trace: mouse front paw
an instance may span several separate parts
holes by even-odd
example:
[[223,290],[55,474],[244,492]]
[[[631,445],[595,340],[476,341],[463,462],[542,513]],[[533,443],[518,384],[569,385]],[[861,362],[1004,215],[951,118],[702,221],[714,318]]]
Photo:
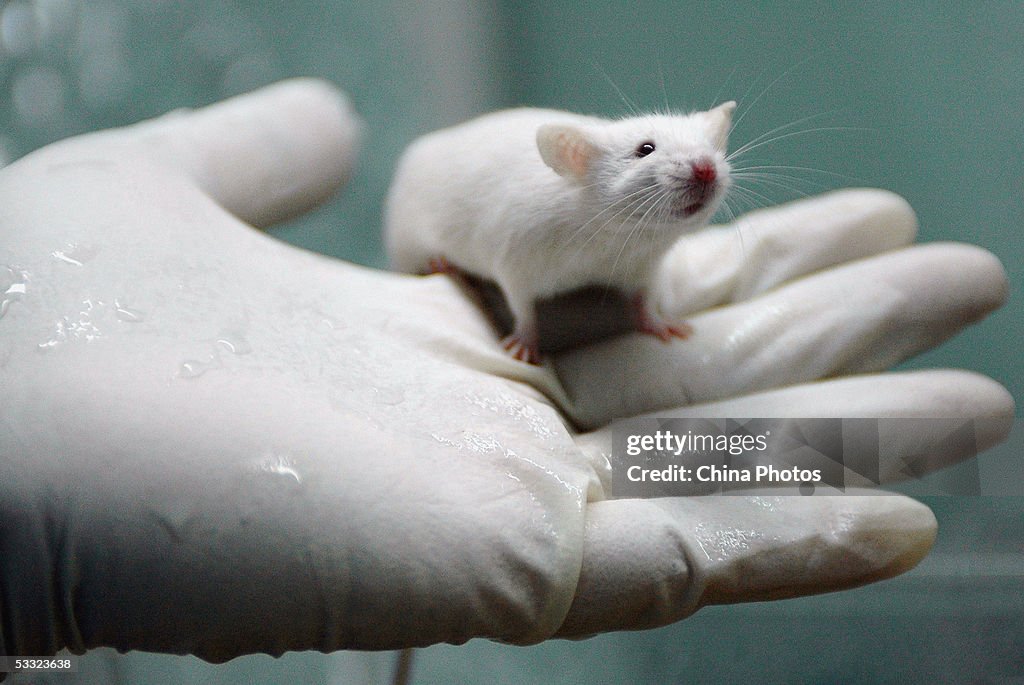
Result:
[[439,255],[429,259],[426,271],[427,275],[440,274],[444,274],[455,277],[461,274],[458,268],[451,264],[445,256]]
[[642,292],[633,296],[631,303],[632,312],[636,329],[640,332],[656,336],[664,342],[669,342],[672,338],[687,339],[693,332],[693,327],[685,322],[667,322],[650,308],[647,298]]

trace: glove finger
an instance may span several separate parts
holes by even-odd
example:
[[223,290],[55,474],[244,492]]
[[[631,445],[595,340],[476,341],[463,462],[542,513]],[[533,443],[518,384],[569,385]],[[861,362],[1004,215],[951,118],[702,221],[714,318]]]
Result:
[[749,300],[699,314],[689,319],[695,331],[689,339],[666,344],[652,337],[633,333],[557,357],[554,367],[568,397],[573,398],[565,409],[582,427],[596,427],[616,418],[670,407],[701,403],[823,378],[883,370],[946,339],[1000,305],[1007,294],[1006,275],[997,259],[986,251],[968,245],[936,244],[903,249],[820,272]]
[[845,189],[749,213],[729,225],[708,230],[681,239],[666,256],[654,287],[660,311],[670,318],[676,318],[718,305],[745,300],[788,281],[826,268],[906,246],[914,240],[917,227],[915,214],[906,201],[894,193],[877,189]]
[[[991,379],[971,372],[956,370],[930,370],[851,377],[789,387],[716,402],[657,411],[652,417],[760,418],[823,419],[880,419],[870,434],[876,441],[873,451],[853,452],[850,447],[843,448],[842,462],[846,467],[842,475],[846,486],[884,485],[922,476],[976,455],[1006,440],[1012,427],[1016,404],[1007,390]],[[608,456],[612,451],[613,439],[611,425],[577,437],[577,443],[594,466],[607,493],[611,491],[612,474]],[[800,467],[834,469],[837,455],[820,456],[808,450]],[[863,426],[847,425],[843,445],[853,445]],[[820,428],[809,425],[808,436]],[[787,459],[796,459],[796,453],[787,453]]]
[[361,123],[343,94],[328,83],[312,79],[292,79],[194,111],[177,111],[115,133],[155,150],[163,162],[182,170],[221,206],[250,224],[265,227],[308,211],[332,194],[348,177],[354,162]]
[[612,500],[593,503],[588,507],[582,568],[574,602],[556,636],[579,637],[607,631],[655,628],[680,620],[705,605],[771,600],[851,588],[897,575],[915,566],[933,546],[937,522],[928,507],[903,496],[875,495],[871,496],[732,496],[646,500]]

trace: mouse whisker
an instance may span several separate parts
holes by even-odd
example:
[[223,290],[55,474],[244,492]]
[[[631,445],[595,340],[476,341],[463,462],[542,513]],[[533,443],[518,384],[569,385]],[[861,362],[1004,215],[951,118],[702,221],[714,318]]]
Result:
[[657,186],[651,186],[644,189],[644,193],[621,208],[599,226],[596,227],[578,247],[577,254],[581,251],[597,236],[602,234],[607,226],[624,214],[633,214],[653,198],[658,192]]
[[843,174],[813,167],[794,165],[755,165],[740,167],[733,167],[733,172],[765,171],[776,170],[805,172],[824,175],[845,181],[862,181],[862,179]]
[[[636,206],[643,204],[648,198],[650,193],[658,187],[655,183],[633,192],[614,202],[577,228],[565,243],[564,247],[572,245],[581,234],[594,222],[609,211],[616,210],[607,220],[593,231],[589,235],[582,245],[578,245],[578,252],[596,235],[600,233],[609,223],[625,213],[631,213]],[[616,208],[620,203],[625,203],[622,207]]]
[[751,141],[730,155],[727,159],[729,161],[735,159],[740,155],[763,146],[774,143],[792,137],[814,133],[840,131],[850,131],[867,132],[873,130],[865,127],[833,126],[828,127],[818,127],[807,129],[803,129],[787,133],[755,143]]
[[[754,187],[760,188],[767,193],[772,189],[780,189],[801,197],[806,197],[813,193],[817,193],[831,189],[832,185],[819,180],[801,177],[794,174],[776,173],[765,171],[750,171],[746,168],[734,172],[733,177],[736,184],[741,190],[754,191]],[[802,167],[786,167],[780,166],[781,169],[794,169],[798,171],[809,171],[818,172],[822,175],[829,175],[828,172]],[[777,197],[769,198],[767,194],[761,196],[765,205],[775,203],[781,199]],[[773,167],[766,165],[752,168],[772,169]]]
[[[751,82],[750,86],[740,99],[744,106],[744,110],[732,123],[730,130],[730,134],[743,119],[747,113],[751,111],[759,100],[781,80],[788,75],[811,60],[812,56],[808,56],[788,68],[768,84],[748,105],[745,101],[754,85],[762,77],[759,76]],[[766,72],[762,71],[762,75]]]
[[751,209],[756,209],[773,204],[773,200],[769,197],[763,194],[744,186],[734,185],[733,188],[736,198],[746,200]]
[[752,172],[748,173],[741,173],[733,179],[746,183],[769,185],[795,191],[802,191],[801,184],[806,185],[810,190],[819,191],[825,189],[828,185],[809,179],[801,178],[793,175],[768,173],[762,172]]
[[[583,224],[574,230],[572,234],[567,238],[559,248],[560,250],[575,246],[576,250],[573,256],[579,253],[590,241],[596,235],[600,234],[602,230],[618,217],[628,211],[630,207],[645,200],[646,194],[639,197],[631,198],[630,202],[619,208],[617,203],[613,204],[600,211]],[[597,220],[605,216],[608,212],[612,212],[600,225],[594,225]],[[579,238],[586,233],[586,238],[580,243]],[[595,227],[588,231],[591,226]]]
[[733,206],[734,197],[730,193],[725,195],[719,208],[719,212],[725,215],[723,220],[727,224],[734,223],[739,215]]
[[635,233],[638,237],[643,234],[644,229],[649,222],[649,218],[652,212],[674,194],[673,188],[662,188],[652,196],[653,201],[631,228],[625,237],[609,272],[609,279],[613,279],[619,262],[626,247],[630,242]]
[[756,146],[777,139],[771,137],[775,135],[801,125],[829,115],[834,114],[834,112],[827,111],[806,116],[783,124],[761,134],[741,145],[731,152],[726,157],[727,161],[731,161]]
[[[631,210],[631,214],[635,214],[643,209],[643,213],[639,219],[633,222],[629,231],[623,239],[623,244],[617,254],[616,262],[621,255],[623,250],[628,243],[635,232],[639,231],[651,210],[656,206],[667,191],[662,188],[655,188],[653,192],[641,203]],[[614,263],[611,271],[614,273]]]
[[592,62],[592,66],[598,71],[609,84],[629,111],[633,117],[641,116],[641,111],[635,102],[625,94],[622,90],[606,71],[596,62]]
[[755,165],[736,169],[732,174],[735,179],[747,182],[769,184],[799,192],[806,191],[818,193],[834,187],[833,181],[866,185],[867,181],[845,175],[808,167],[798,166],[772,165]]
[[[653,183],[650,185],[642,187],[611,203],[582,225],[580,229],[587,227],[592,222],[607,212],[612,210],[622,203],[631,203],[636,197],[649,191],[657,185]],[[599,184],[592,184],[587,187],[593,187]]]

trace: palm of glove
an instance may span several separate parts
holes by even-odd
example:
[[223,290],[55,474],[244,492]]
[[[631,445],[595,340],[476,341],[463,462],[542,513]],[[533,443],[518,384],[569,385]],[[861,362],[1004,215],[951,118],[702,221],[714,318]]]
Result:
[[[4,578],[31,621],[5,620],[15,631],[3,637],[9,655],[113,645],[223,659],[255,651],[402,647],[483,636],[519,642],[659,625],[683,617],[705,603],[771,598],[847,587],[898,573],[913,565],[930,547],[935,521],[923,507],[904,498],[744,498],[644,501],[606,499],[607,424],[615,418],[653,411],[738,415],[1012,414],[1012,402],[996,384],[961,371],[854,378],[772,390],[846,373],[877,370],[940,341],[1000,303],[1006,286],[992,256],[964,245],[895,250],[913,239],[913,217],[900,199],[870,190],[827,196],[756,216],[742,227],[749,247],[738,259],[732,231],[690,238],[665,262],[662,311],[687,316],[697,331],[690,340],[667,344],[635,334],[559,354],[544,368],[509,360],[481,311],[449,279],[399,276],[368,270],[292,249],[252,229],[307,209],[344,178],[351,162],[355,125],[333,91],[301,81],[206,110],[55,145],[5,170],[0,190],[6,209],[0,263],[9,265],[0,377],[17,404],[0,421],[3,478],[5,518],[21,522],[1,537]],[[50,583],[35,584],[39,568],[51,569]]]

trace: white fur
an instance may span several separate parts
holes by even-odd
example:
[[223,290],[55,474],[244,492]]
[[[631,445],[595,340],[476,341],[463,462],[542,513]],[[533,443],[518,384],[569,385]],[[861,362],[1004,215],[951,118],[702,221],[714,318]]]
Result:
[[[727,188],[729,169],[724,156],[734,102],[709,111],[683,115],[648,115],[614,121],[559,111],[523,108],[496,112],[417,139],[402,156],[386,204],[385,241],[394,268],[413,273],[425,273],[432,258],[443,257],[455,267],[498,282],[520,327],[532,328],[534,300],[587,285],[611,285],[632,293],[645,291],[657,261],[681,234],[706,226]],[[666,209],[655,211],[653,196],[628,209],[628,196],[646,183],[655,183],[660,191],[679,185],[697,159],[711,160],[719,178],[713,196],[692,216],[669,216]],[[639,159],[634,155],[636,147],[647,140],[655,143],[655,152]]]

